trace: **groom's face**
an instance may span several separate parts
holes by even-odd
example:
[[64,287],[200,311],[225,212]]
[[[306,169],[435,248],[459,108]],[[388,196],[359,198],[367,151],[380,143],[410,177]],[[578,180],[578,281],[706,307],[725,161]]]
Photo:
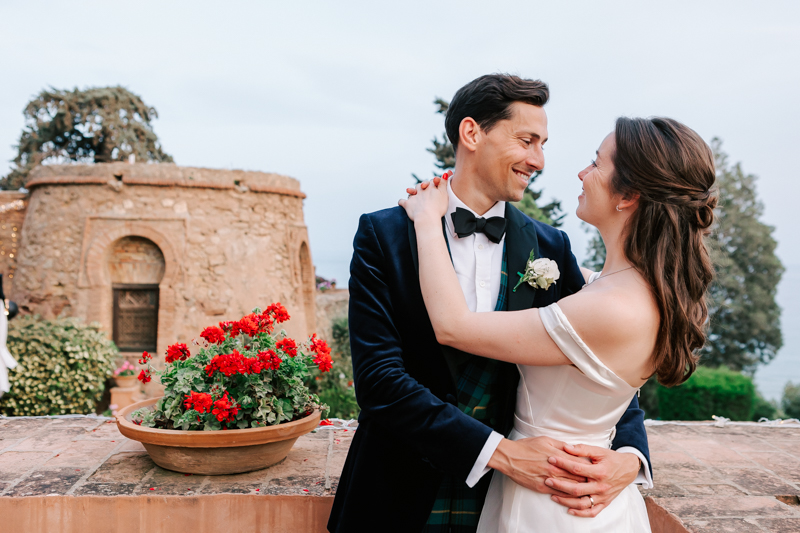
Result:
[[543,108],[515,101],[511,106],[511,118],[500,121],[488,132],[484,134],[475,148],[480,175],[486,188],[486,193],[496,201],[520,201],[533,172],[544,168],[543,146],[548,137],[546,113]]

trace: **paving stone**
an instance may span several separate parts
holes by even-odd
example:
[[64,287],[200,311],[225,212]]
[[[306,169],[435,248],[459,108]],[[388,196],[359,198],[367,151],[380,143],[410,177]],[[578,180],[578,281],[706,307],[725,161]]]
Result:
[[73,494],[77,496],[89,495],[106,496],[128,495],[132,495],[138,483],[93,483],[87,482],[77,488]]
[[18,478],[30,470],[45,463],[52,455],[52,452],[23,452],[11,451],[0,454],[0,480],[11,481]]
[[771,445],[792,456],[800,459],[800,439],[774,439],[769,441]]
[[648,435],[648,444],[650,452],[663,452],[682,451],[670,439],[663,435],[658,434]]
[[0,432],[0,440],[8,439],[27,438],[35,435],[46,426],[50,424],[52,420],[46,419],[14,419],[7,421]]
[[771,533],[796,533],[800,532],[800,517],[796,518],[776,519],[759,519],[757,522],[763,529]]
[[655,483],[666,482],[680,485],[685,484],[701,484],[718,481],[722,481],[720,477],[706,466],[700,463],[686,453],[682,452],[652,452],[651,457],[656,478]]
[[111,456],[97,471],[92,474],[88,480],[90,482],[101,482],[112,483],[117,482],[138,484],[147,473],[155,467],[155,463],[152,461],[147,453],[137,452],[123,452]]
[[772,496],[780,494],[792,494],[796,492],[800,492],[798,488],[788,484],[770,472],[759,469],[736,469],[730,468],[725,470],[724,477],[730,480],[750,493],[756,495],[767,495]]
[[47,428],[77,427],[88,429],[93,429],[106,421],[104,419],[91,417],[85,417],[83,418],[74,418],[52,419]]
[[0,453],[4,452],[13,448],[17,445],[25,440],[25,438],[20,438],[18,439],[6,439],[0,440]]
[[82,468],[94,468],[100,465],[102,461],[118,444],[112,441],[73,441],[70,446],[59,452],[59,454],[51,459],[45,464],[44,468],[67,467]]
[[185,495],[198,491],[206,476],[198,475],[188,475],[163,469],[157,466],[151,477],[140,486],[135,492],[135,494],[159,495]]
[[321,495],[325,494],[325,478],[313,476],[289,476],[284,478],[272,479],[266,489],[266,493],[270,495]]
[[86,469],[60,468],[48,470],[37,470],[21,481],[8,492],[5,496],[35,496],[55,494],[63,495],[86,473]]
[[[745,453],[746,456],[760,465],[772,471],[781,477],[795,483],[800,482],[800,460],[784,452],[765,452],[761,453]],[[795,445],[800,447],[800,441]]]
[[678,446],[694,457],[710,465],[718,465],[725,468],[733,466],[754,466],[754,463],[734,450],[728,448],[709,438],[693,439],[695,438],[688,438],[675,441]]
[[109,421],[85,433],[84,438],[87,439],[98,439],[119,441],[124,438],[119,431],[115,422]]
[[731,518],[729,519],[696,520],[685,523],[688,530],[693,533],[761,533],[763,530],[756,525],[739,518]]
[[656,482],[654,488],[640,491],[645,496],[651,496],[655,498],[662,497],[673,497],[684,496],[688,493],[677,485],[671,483]]
[[270,479],[270,468],[250,472],[232,475],[208,476],[206,481],[199,490],[199,493],[204,494],[235,493],[242,494],[258,494],[263,492]]
[[714,497],[692,498],[659,498],[654,501],[682,519],[687,518],[719,518],[748,516],[753,517],[781,517],[793,514],[789,507],[771,497],[761,496],[744,496],[740,497]]
[[73,441],[86,432],[81,428],[62,428],[62,429],[42,431],[18,444],[15,450],[55,451],[69,447]]
[[681,486],[688,494],[693,495],[718,496],[746,496],[747,494],[735,486],[727,484],[687,484]]

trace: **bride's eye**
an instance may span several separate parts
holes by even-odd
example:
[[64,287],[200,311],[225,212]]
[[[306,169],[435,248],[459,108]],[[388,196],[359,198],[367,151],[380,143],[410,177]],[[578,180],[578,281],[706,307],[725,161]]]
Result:
[[591,166],[596,168],[597,167],[596,162],[596,160],[592,159],[591,162]]

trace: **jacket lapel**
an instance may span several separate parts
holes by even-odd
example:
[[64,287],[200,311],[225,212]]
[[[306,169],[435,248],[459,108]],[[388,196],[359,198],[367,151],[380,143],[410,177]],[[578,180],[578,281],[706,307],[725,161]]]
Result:
[[505,216],[507,221],[506,242],[508,285],[507,290],[508,312],[532,308],[536,292],[527,282],[519,286],[516,291],[513,290],[519,280],[519,273],[524,273],[531,250],[533,250],[535,257],[539,257],[538,239],[534,225],[517,209],[507,202]]

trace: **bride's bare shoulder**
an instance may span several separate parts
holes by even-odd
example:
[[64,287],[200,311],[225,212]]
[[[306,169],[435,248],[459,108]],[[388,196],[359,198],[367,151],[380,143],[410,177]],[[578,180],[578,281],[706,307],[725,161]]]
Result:
[[645,347],[655,342],[660,323],[660,315],[654,299],[648,287],[636,280],[608,283],[601,285],[602,280],[598,280],[580,292],[560,301],[559,305],[578,334],[599,356],[603,353],[613,354],[613,351],[629,347],[648,354],[652,351]]

